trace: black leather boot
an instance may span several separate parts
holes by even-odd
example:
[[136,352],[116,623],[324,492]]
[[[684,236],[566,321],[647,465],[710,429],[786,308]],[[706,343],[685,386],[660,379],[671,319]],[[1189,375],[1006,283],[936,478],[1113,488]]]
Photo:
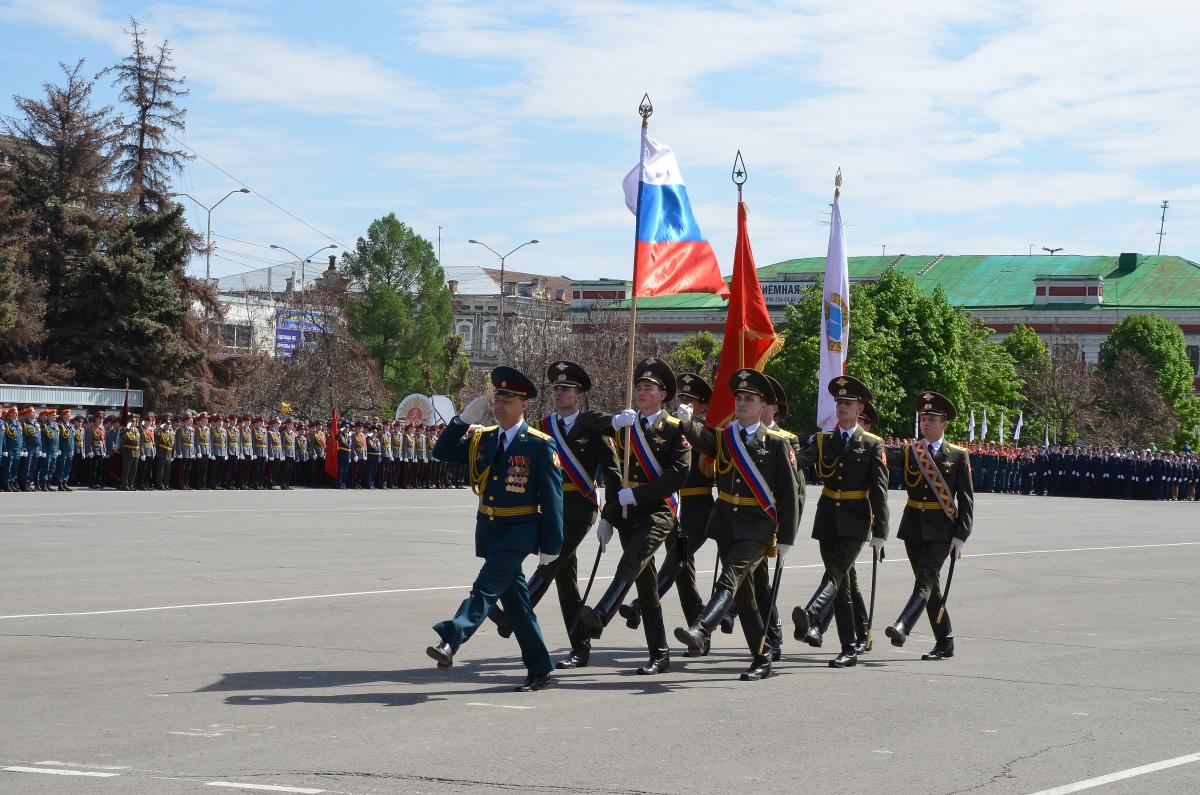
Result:
[[836,668],[854,667],[857,663],[857,656],[855,644],[855,638],[856,634],[852,602],[845,603],[835,603],[834,610],[841,647],[841,651],[837,657],[829,662],[829,667]]
[[738,615],[738,610],[735,603],[730,609],[720,623],[720,629],[723,634],[732,634],[735,626]]
[[900,616],[893,625],[886,628],[885,633],[894,646],[901,647],[905,642],[926,604],[926,599],[920,592],[914,592],[903,609]]
[[571,640],[572,646],[571,654],[556,664],[556,668],[563,670],[587,667],[590,661],[590,640],[584,627],[577,627]]
[[616,614],[618,608],[633,585],[633,581],[627,581],[620,578],[614,578],[609,587],[594,608],[584,606],[581,613],[580,620],[581,626],[587,628],[589,636],[594,639],[601,637],[603,630]]
[[820,648],[823,643],[823,637],[833,619],[833,606],[831,601],[823,610],[806,632],[804,640],[807,644],[815,648]]
[[777,607],[773,607],[768,624],[766,628],[767,640],[767,647],[771,661],[779,661],[781,657],[783,634],[783,630],[781,622],[779,618]]
[[718,588],[714,595],[697,620],[690,627],[678,627],[674,632],[676,639],[685,644],[691,652],[704,653],[707,647],[712,632],[729,610],[733,602],[733,593],[725,588]]
[[757,610],[752,613],[741,615],[740,618],[746,643],[752,655],[752,663],[749,669],[740,676],[741,681],[756,681],[769,677],[771,672],[771,650],[769,637],[764,645],[764,637],[768,632],[762,621],[761,615]]
[[940,602],[936,603],[931,602],[927,606],[926,610],[932,626],[935,639],[935,646],[929,653],[922,655],[922,660],[931,661],[938,661],[954,657],[954,636],[948,612],[943,613],[941,622],[937,623],[937,614],[940,607]]
[[833,600],[836,593],[836,587],[832,580],[826,575],[806,607],[798,606],[794,608],[792,617],[795,624],[794,639],[799,640],[804,640],[810,626],[817,623],[816,619]]
[[869,614],[862,593],[856,589],[852,591],[852,603],[856,633],[855,643],[856,653],[861,655],[869,651],[867,646]]
[[639,675],[653,675],[670,671],[670,656],[661,606],[645,609],[643,614],[644,630],[650,655],[648,663],[637,670]]
[[622,604],[618,611],[621,617],[625,619],[627,628],[636,629],[641,625],[641,608],[639,600],[635,599],[629,604]]

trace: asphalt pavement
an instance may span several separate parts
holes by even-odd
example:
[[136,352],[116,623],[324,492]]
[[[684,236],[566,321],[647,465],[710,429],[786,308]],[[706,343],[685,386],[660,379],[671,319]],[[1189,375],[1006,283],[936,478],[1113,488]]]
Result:
[[[468,491],[84,492],[0,496],[0,793],[156,793],[234,791],[362,793],[431,792],[613,793],[842,792],[921,793],[1200,792],[1200,505],[983,495],[976,502],[976,528],[957,571],[951,601],[959,653],[949,662],[921,662],[933,642],[926,623],[898,650],[883,635],[912,588],[901,543],[892,541],[880,570],[875,645],[854,670],[830,670],[836,632],[819,651],[787,638],[775,677],[753,684],[737,680],[749,661],[740,632],[715,635],[712,655],[692,660],[674,648],[671,672],[653,678],[635,675],[646,655],[643,634],[615,621],[595,645],[591,667],[558,674],[551,689],[530,695],[511,691],[524,675],[516,644],[485,626],[460,652],[452,671],[438,671],[425,653],[435,622],[452,615],[479,568],[473,550],[474,499]],[[817,493],[811,489],[801,537],[786,563],[779,606],[785,616],[811,595],[821,575],[815,542],[807,540]],[[554,589],[536,610],[555,657],[568,650]],[[696,554],[703,586],[711,582],[712,544]],[[673,592],[664,599],[668,632],[683,621]],[[612,549],[602,559],[596,597],[617,566]],[[590,538],[580,550],[585,575],[597,544]],[[869,552],[859,563],[860,583],[870,583]],[[893,530],[904,495],[892,492]]]

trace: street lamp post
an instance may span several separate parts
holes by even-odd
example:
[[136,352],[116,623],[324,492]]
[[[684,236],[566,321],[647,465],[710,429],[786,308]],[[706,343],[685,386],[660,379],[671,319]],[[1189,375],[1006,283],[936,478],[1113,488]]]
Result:
[[189,194],[185,193],[173,193],[169,195],[172,197],[185,197],[190,199],[198,205],[206,210],[207,218],[206,253],[206,264],[205,285],[209,284],[211,271],[211,255],[212,245],[211,218],[213,210],[229,197],[237,193],[250,193],[250,190],[246,188],[239,188],[231,191],[210,207],[205,205]]
[[501,255],[494,249],[478,240],[471,239],[467,243],[481,245],[499,258],[500,264],[500,281],[499,318],[498,335],[503,339],[505,284],[504,280],[505,264],[506,258],[525,246],[539,243],[539,240],[533,239],[519,245],[505,254]]
[[[286,252],[297,258],[300,262],[301,270],[301,282],[300,284],[301,290],[305,289],[306,279],[306,271],[305,266],[311,259],[311,257],[325,250],[338,248],[335,244],[330,244],[320,247],[305,258],[300,258],[293,252],[282,246],[274,244],[270,244],[269,248]],[[268,271],[270,283],[271,268],[269,265]]]

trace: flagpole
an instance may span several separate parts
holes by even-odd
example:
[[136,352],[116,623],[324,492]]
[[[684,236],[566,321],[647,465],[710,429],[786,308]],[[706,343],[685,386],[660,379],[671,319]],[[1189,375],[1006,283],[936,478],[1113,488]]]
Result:
[[[630,307],[630,326],[627,363],[627,406],[633,407],[636,322],[638,275],[638,247],[640,227],[642,192],[642,174],[639,178],[637,216],[635,223],[635,244],[633,262],[633,277]],[[632,429],[627,427],[623,459],[622,486],[628,481],[630,462],[632,434]],[[653,112],[653,107],[647,92],[639,105],[638,112],[642,119],[642,131],[648,130],[648,120]],[[639,151],[639,164],[643,164],[644,152]],[[642,147],[644,132],[639,137],[639,147]],[[623,516],[627,516],[627,505],[622,510]]]
[[[736,153],[731,178],[737,188],[737,194],[739,210],[743,203],[743,187],[748,178],[748,171],[745,166],[739,149]],[[743,316],[739,321],[739,370],[746,368],[745,357],[745,334],[746,330],[745,309],[744,301],[741,305]]]

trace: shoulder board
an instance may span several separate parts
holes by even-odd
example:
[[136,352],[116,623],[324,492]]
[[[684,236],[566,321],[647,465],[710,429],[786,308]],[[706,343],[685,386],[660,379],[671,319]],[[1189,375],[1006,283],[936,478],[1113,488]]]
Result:
[[775,429],[765,428],[764,430],[768,436],[778,437],[786,440],[789,434],[785,431],[781,429]]
[[863,431],[862,434],[863,437],[874,441],[882,442],[883,440],[881,437],[869,432]]
[[670,425],[677,426],[681,424],[679,419],[669,414],[667,414],[664,419],[664,424]]
[[536,428],[531,425],[527,427],[527,433],[536,438],[549,441],[553,439],[551,436]]
[[947,448],[951,450],[962,452],[967,452],[967,448],[950,442],[946,442]]

